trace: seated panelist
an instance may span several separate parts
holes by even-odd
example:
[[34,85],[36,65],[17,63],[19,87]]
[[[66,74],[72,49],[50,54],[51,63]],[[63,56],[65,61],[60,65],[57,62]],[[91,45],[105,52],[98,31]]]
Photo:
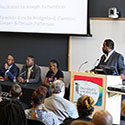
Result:
[[23,67],[21,72],[18,78],[18,81],[21,83],[37,83],[41,82],[41,71],[39,66],[35,64],[35,61],[33,56],[28,56],[26,59],[26,63]]
[[47,73],[44,81],[44,85],[46,86],[50,86],[51,85],[53,81],[58,80],[63,80],[64,76],[62,71],[60,70],[59,69],[59,65],[57,61],[55,60],[51,60],[49,63],[49,71]]
[[0,69],[0,79],[3,80],[12,80],[12,81],[17,77],[19,73],[19,69],[15,64],[14,57],[12,55],[8,55],[6,61],[6,62]]

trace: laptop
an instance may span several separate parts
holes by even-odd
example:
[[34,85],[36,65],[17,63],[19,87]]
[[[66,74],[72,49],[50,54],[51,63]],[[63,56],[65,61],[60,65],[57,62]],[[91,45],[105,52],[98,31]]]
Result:
[[117,85],[108,86],[107,89],[113,91],[124,92],[125,94],[125,85],[121,84],[117,84]]

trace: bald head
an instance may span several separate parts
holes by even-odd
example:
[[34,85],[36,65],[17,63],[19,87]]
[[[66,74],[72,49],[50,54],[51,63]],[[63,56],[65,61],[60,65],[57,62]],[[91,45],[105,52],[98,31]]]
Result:
[[125,98],[122,102],[122,106],[121,111],[122,115],[124,115],[125,117]]
[[97,112],[93,115],[93,119],[92,120],[95,125],[112,125],[113,118],[112,117],[110,113],[106,111],[102,110]]
[[75,121],[71,122],[71,125],[95,125],[89,121],[81,120],[73,120]]

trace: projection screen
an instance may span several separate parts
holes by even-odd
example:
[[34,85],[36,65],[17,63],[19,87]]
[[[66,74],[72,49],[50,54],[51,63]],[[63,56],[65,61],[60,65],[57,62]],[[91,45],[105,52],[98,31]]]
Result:
[[83,35],[88,34],[87,30],[88,26],[88,0],[0,0],[0,31],[5,32],[22,32],[37,33],[41,33],[60,34],[70,34]]

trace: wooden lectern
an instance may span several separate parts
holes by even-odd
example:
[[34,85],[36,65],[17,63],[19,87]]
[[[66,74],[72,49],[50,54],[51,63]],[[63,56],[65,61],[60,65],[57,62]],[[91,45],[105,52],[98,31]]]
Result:
[[121,80],[120,76],[103,75],[97,74],[83,73],[75,72],[71,72],[71,76],[70,93],[70,101],[76,104],[77,101],[79,97],[86,95],[90,96],[94,99],[95,103],[95,110],[93,114],[97,111],[102,110],[106,110],[111,113],[111,114],[113,117],[113,124],[118,124],[120,125],[120,121],[121,105],[121,95],[122,93],[114,91],[111,91],[107,90],[107,87],[113,85],[122,84],[122,80]]

